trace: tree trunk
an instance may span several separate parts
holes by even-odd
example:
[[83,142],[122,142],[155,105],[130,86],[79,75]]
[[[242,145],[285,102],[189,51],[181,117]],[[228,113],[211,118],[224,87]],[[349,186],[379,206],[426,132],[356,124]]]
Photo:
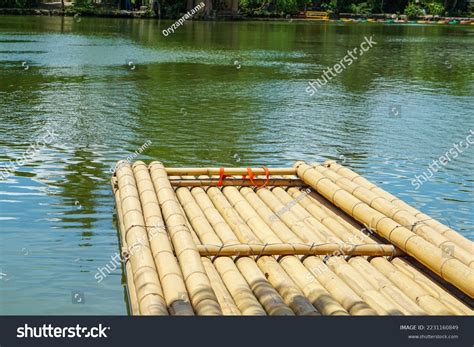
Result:
[[186,10],[189,11],[191,11],[194,6],[194,1],[192,0],[187,0],[187,6]]

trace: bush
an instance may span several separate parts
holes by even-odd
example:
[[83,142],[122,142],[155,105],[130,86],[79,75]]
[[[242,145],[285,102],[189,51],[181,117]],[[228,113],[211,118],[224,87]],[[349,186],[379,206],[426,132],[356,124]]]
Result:
[[423,9],[418,5],[414,3],[409,3],[405,9],[404,13],[411,19],[415,19],[424,15]]
[[429,14],[434,15],[443,15],[445,11],[445,9],[443,5],[439,3],[434,2],[424,3],[425,8],[427,9]]
[[327,3],[323,3],[321,4],[321,8],[326,11],[332,13],[336,12],[338,8],[337,7],[337,0],[332,0]]
[[31,8],[36,7],[38,3],[37,0],[0,0],[0,8]]
[[365,15],[373,13],[372,12],[372,6],[365,2],[362,3],[356,4],[351,4],[350,9],[351,12],[357,14],[361,14]]

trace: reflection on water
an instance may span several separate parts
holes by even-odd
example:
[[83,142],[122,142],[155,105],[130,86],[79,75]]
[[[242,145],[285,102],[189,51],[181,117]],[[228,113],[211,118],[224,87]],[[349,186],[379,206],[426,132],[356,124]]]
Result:
[[[430,162],[442,155],[473,128],[473,49],[474,28],[463,26],[405,26],[370,24],[262,23],[253,22],[233,23],[188,22],[172,35],[164,38],[160,31],[171,23],[148,20],[100,19],[83,18],[78,24],[72,18],[2,17],[0,23],[0,163],[13,161],[49,130],[57,134],[56,141],[43,149],[0,184],[0,314],[126,314],[121,270],[117,269],[98,284],[94,277],[98,267],[106,266],[119,249],[113,217],[114,204],[109,185],[110,169],[117,160],[125,158],[150,140],[151,145],[140,155],[140,159],[160,159],[167,165],[208,166],[291,165],[294,160],[320,161],[328,158],[337,159],[429,214],[474,240],[473,181],[474,148],[467,149],[416,191],[410,183],[415,174],[421,174]],[[358,46],[366,35],[374,35],[376,46],[312,97],[305,93],[306,83],[343,58],[347,50]],[[83,303],[73,302],[78,293],[84,297]]]

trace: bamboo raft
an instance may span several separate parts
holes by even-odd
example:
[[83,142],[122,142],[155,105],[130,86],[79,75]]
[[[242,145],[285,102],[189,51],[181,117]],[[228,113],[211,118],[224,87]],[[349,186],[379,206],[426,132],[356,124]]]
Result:
[[118,162],[112,181],[131,315],[473,315],[474,267],[473,243],[455,231],[424,214],[350,170],[332,161],[316,165],[298,162],[291,168],[166,168],[156,161],[149,164]]

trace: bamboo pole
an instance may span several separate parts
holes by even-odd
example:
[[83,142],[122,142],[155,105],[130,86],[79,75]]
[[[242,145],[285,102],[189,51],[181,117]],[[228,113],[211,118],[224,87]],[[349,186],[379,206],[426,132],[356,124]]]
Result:
[[400,271],[390,262],[383,258],[375,257],[370,262],[377,270],[388,278],[430,315],[451,315],[456,313],[451,310],[439,300],[436,296],[432,296],[432,293],[428,292],[410,277]]
[[201,260],[199,253],[186,224],[186,220],[182,213],[177,199],[173,189],[170,184],[167,174],[162,164],[158,162],[152,162],[149,167],[154,186],[165,222],[175,250],[192,304],[197,314],[202,315],[221,315],[222,311],[213,290]]
[[[255,261],[249,258],[243,257],[237,262],[237,266],[246,279],[256,296],[269,314],[288,315],[294,315],[294,312],[287,305],[285,301],[275,289],[271,285],[260,270]],[[251,243],[260,243],[260,241],[232,207],[222,193],[218,188],[210,187],[207,192],[210,199],[216,208],[230,227],[240,242]],[[266,260],[275,261],[271,256],[264,256],[258,258],[257,262],[261,262]],[[226,243],[227,239],[222,241]]]
[[223,314],[232,316],[241,315],[241,313],[238,307],[234,301],[223,280],[220,276],[214,265],[210,259],[206,257],[202,257],[202,261],[210,280],[217,298],[220,304]]
[[458,260],[454,258],[447,258],[440,249],[425,240],[366,204],[335,184],[329,179],[310,166],[302,162],[298,162],[296,166],[299,177],[322,195],[344,211],[352,216],[361,223],[364,223],[375,229],[376,232],[415,258],[440,276],[460,289],[471,297],[474,297],[474,288],[471,283],[474,283],[474,271]]
[[[311,202],[315,204],[339,223],[352,233],[359,236],[363,238],[365,234],[363,233],[364,229],[369,231],[366,227],[337,207],[330,202],[318,193],[313,190],[307,197]],[[378,242],[382,239],[378,234],[374,233],[369,234],[368,238],[374,240]]]
[[472,268],[474,268],[474,255],[468,252],[451,241],[430,227],[426,225],[420,220],[404,210],[401,209],[384,198],[374,193],[368,189],[355,183],[344,177],[337,174],[337,173],[322,166],[318,165],[313,167],[318,171],[337,185],[381,213],[392,219],[396,222],[411,229],[415,233],[436,246],[451,249],[450,255],[456,258]]
[[191,305],[182,274],[178,263],[174,255],[173,248],[167,233],[154,187],[147,166],[142,162],[138,161],[133,164],[133,170],[137,183],[138,190],[143,211],[144,218],[152,253],[158,272],[165,299],[170,314],[175,315],[195,315]]
[[[269,257],[263,257],[258,260],[257,264],[265,275],[265,276],[272,285],[281,295],[284,299],[287,305],[298,315],[320,315],[320,313],[312,304],[309,300],[293,281],[290,275],[286,273],[282,266],[276,261]],[[298,261],[295,257],[293,260]]]
[[[224,315],[240,315],[242,314],[233,299],[231,293],[227,290],[226,285],[216,268],[214,263],[209,258],[205,256],[201,256],[201,260],[205,268],[207,274],[211,282],[211,285],[215,293]],[[187,216],[183,206],[180,201],[181,210],[186,219],[186,223],[193,236],[194,241],[198,247],[202,244],[201,241],[189,220],[189,216]],[[170,179],[174,177],[175,176],[171,176]],[[216,240],[219,242],[219,239]],[[178,193],[177,196],[179,198]]]
[[[400,312],[404,314],[415,315],[424,314],[424,311],[402,291],[386,279],[370,264],[369,260],[359,256],[354,258],[349,263],[356,272],[348,266],[346,270],[345,262],[338,258],[335,258],[345,272],[352,278],[357,277],[359,272],[366,281],[358,284],[365,285],[365,290],[369,292],[374,289],[390,301],[395,309],[392,313]],[[295,193],[295,199],[286,191],[281,188],[273,188],[272,193],[276,195],[281,202],[288,206],[294,206],[294,212],[298,214],[301,218],[309,219],[309,216],[313,216],[319,223],[323,224],[328,231],[336,237],[352,244],[359,244],[367,240],[372,241],[372,245],[377,245],[374,241],[367,238],[362,238],[351,233],[340,224],[329,216],[321,209],[310,201],[307,197],[307,191]],[[366,276],[366,272],[371,272],[373,276]],[[382,286],[378,284],[382,282],[386,284]],[[372,280],[378,278],[376,282]],[[365,272],[360,271],[364,268]],[[340,254],[348,255],[342,252]]]
[[324,165],[340,175],[349,179],[353,182],[366,188],[373,192],[379,196],[383,197],[400,208],[408,212],[446,237],[470,253],[474,253],[474,243],[449,227],[432,218],[409,205],[388,192],[382,189],[351,170],[332,161],[326,161]]
[[[203,175],[212,176],[216,176],[220,175],[221,169],[219,168],[165,168],[166,172],[169,176],[198,176]],[[291,168],[268,168],[269,175],[296,175],[296,169],[289,167]],[[248,171],[247,168],[224,168],[224,174],[228,176],[231,175],[248,175]],[[252,168],[252,172],[256,175],[265,175],[266,173],[263,168]]]
[[[304,232],[305,225],[301,226],[301,222],[291,212],[286,210],[281,202],[266,189],[261,189],[256,192],[248,188],[241,188],[241,193],[269,227],[285,242],[301,242],[299,234],[304,237],[308,237],[314,241],[314,235],[308,230]],[[369,307],[358,294],[357,294],[343,281],[318,257],[312,256],[304,257],[303,263],[304,267],[310,272],[306,272],[304,282],[323,286],[324,290],[328,292],[335,299],[352,315],[377,315],[376,311]],[[283,266],[287,272],[292,273],[292,266]],[[275,218],[275,211],[282,211],[286,211],[279,214],[279,218]]]
[[[360,275],[356,270],[340,257],[333,257],[327,262],[339,277],[344,279],[347,283],[373,307],[375,308],[379,314],[419,314],[420,311],[407,311],[397,302],[393,300],[391,296],[384,293],[380,292]],[[287,192],[280,188],[273,188],[272,193],[300,219],[313,222],[312,224],[322,229],[323,239],[325,241],[331,240],[338,241],[342,241],[331,230],[327,228],[310,214],[291,197]],[[409,299],[405,298],[408,307],[410,307]],[[394,292],[397,289],[391,288]],[[400,293],[399,297],[404,295]],[[340,252],[336,254],[344,254]]]
[[[414,281],[396,269],[388,260],[383,257],[372,257],[366,260],[381,273],[390,280],[400,290],[423,310],[429,314],[440,315],[450,315],[455,313],[446,306],[426,292]],[[301,192],[295,188],[291,188],[287,191],[293,198],[300,197],[298,203],[301,205],[332,230],[338,229],[338,234],[347,242],[355,242],[359,241],[373,244],[376,242],[351,224],[342,224],[337,219],[338,215],[331,209],[322,204],[318,204],[318,200],[312,199],[310,195],[306,195],[301,199]],[[386,281],[380,278],[376,276],[369,275],[364,277],[378,287],[379,291],[384,290],[386,291],[389,286]],[[397,302],[403,302],[403,299],[396,292],[396,289],[388,289],[396,293],[387,293],[391,297],[398,297]],[[411,314],[420,314],[412,306]],[[405,304],[408,310],[411,304]],[[372,278],[377,278],[375,284]],[[343,230],[351,236],[345,234]],[[382,287],[379,283],[383,283]]]
[[[232,259],[227,257],[219,257],[214,259],[213,264],[230,294],[231,299],[223,300],[224,305],[230,303],[231,306],[235,305],[243,315],[266,315],[265,311],[253,294],[251,289],[244,278],[238,270],[236,265]],[[177,196],[191,224],[195,229],[200,238],[205,242],[210,242],[222,245],[222,241],[214,232],[212,227],[187,188],[178,188],[176,191]],[[212,206],[207,205],[206,210],[212,209]],[[219,221],[218,223],[222,228],[224,224]],[[206,195],[199,187],[193,190],[200,190]],[[210,263],[206,266],[210,267]],[[226,306],[221,304],[222,307]]]
[[[194,188],[192,192],[202,210],[214,229],[225,243],[239,242],[229,226],[220,214],[204,191],[200,188]],[[267,287],[261,273],[257,269],[255,263],[249,262],[243,258],[238,257],[236,260],[237,265],[243,273],[250,284],[254,283],[252,287],[260,301],[265,307],[270,314],[286,314],[290,313],[285,308],[282,312],[271,308],[273,307],[279,307],[279,301],[268,295],[263,295],[266,293],[261,293],[261,287]],[[258,264],[264,262],[267,257],[262,257],[258,259]],[[259,286],[254,284],[259,282],[263,285]],[[244,271],[247,266],[250,271]],[[276,305],[271,305],[273,300]],[[219,260],[221,258],[216,258],[215,262]],[[251,277],[252,271],[253,273],[253,277]],[[275,273],[275,277],[279,276]]]
[[[305,297],[303,293],[291,278],[272,257],[259,258],[258,265],[265,273],[268,273],[268,278],[272,285],[280,291],[287,304],[298,314],[319,314]],[[242,196],[235,187],[228,187],[223,189],[223,194],[241,217],[245,221],[247,226],[254,232],[259,239],[266,243],[277,242],[281,242],[258,215]],[[300,261],[295,256],[290,257],[284,257],[279,261],[285,263],[289,266],[303,267]],[[271,273],[270,269],[276,270]]]
[[240,244],[219,245],[213,244],[205,244],[196,246],[201,256],[251,256],[274,255],[329,255],[337,251],[348,256],[400,256],[405,254],[392,245],[374,244],[322,243],[324,244],[288,243],[260,244]]
[[361,257],[353,257],[348,260],[349,264],[365,278],[375,289],[383,294],[397,304],[399,308],[404,314],[413,315],[426,315],[426,312],[417,305],[416,298],[414,301],[396,286],[380,272],[367,260]]
[[114,175],[111,180],[112,188],[114,194],[116,206],[117,216],[117,222],[119,230],[121,242],[121,250],[122,248],[121,256],[123,260],[125,269],[125,274],[127,286],[127,290],[129,302],[130,311],[131,315],[136,316],[140,315],[139,307],[135,285],[133,281],[133,273],[131,265],[127,258],[124,257],[124,253],[128,255],[128,246],[126,242],[125,235],[125,227],[123,223],[121,202],[117,183],[117,179]]
[[473,315],[473,302],[470,298],[470,304],[471,308],[462,302],[450,293],[444,288],[439,285],[439,283],[426,274],[419,271],[410,264],[407,260],[399,258],[392,259],[392,264],[399,270],[403,272],[408,276],[409,276],[421,286],[438,298],[441,302],[457,314],[464,315]]
[[157,272],[149,246],[148,237],[145,229],[141,206],[134,176],[131,168],[128,163],[121,163],[121,165],[116,171],[117,182],[119,191],[121,204],[125,238],[129,247],[129,260],[131,264],[133,276],[133,281],[136,287],[137,297],[140,313],[144,315],[167,315],[168,313],[159,280]]
[[[289,188],[287,192],[288,194],[312,215],[328,228],[342,240],[351,243],[366,243],[375,244],[375,241],[362,232],[360,228],[356,228],[351,224],[347,223],[343,223],[343,221],[338,219],[339,215],[324,207],[325,206],[312,199],[310,195],[295,188]],[[282,192],[280,195],[282,199],[284,199]],[[279,194],[279,191],[274,193]],[[398,252],[402,252],[398,249],[397,247]]]
[[[221,183],[222,186],[255,186],[253,185],[261,186],[266,183],[267,186],[285,186],[298,187],[306,185],[300,180],[298,179],[278,179],[272,178],[268,180],[260,178],[255,178],[253,184],[250,180],[246,179],[225,178]],[[192,187],[199,186],[203,187],[214,186],[219,186],[219,178],[210,178],[208,179],[170,179],[171,186],[188,187]]]
[[325,220],[316,218],[311,214],[304,208],[298,202],[303,199],[307,193],[307,191],[303,192],[294,199],[293,199],[291,195],[280,187],[275,187],[277,188],[272,189],[272,192],[278,199],[282,203],[290,209],[298,218],[302,220],[311,227],[321,233],[321,236],[325,242],[341,242],[347,236],[345,231],[341,233],[342,230],[336,228],[336,233],[320,221]]

